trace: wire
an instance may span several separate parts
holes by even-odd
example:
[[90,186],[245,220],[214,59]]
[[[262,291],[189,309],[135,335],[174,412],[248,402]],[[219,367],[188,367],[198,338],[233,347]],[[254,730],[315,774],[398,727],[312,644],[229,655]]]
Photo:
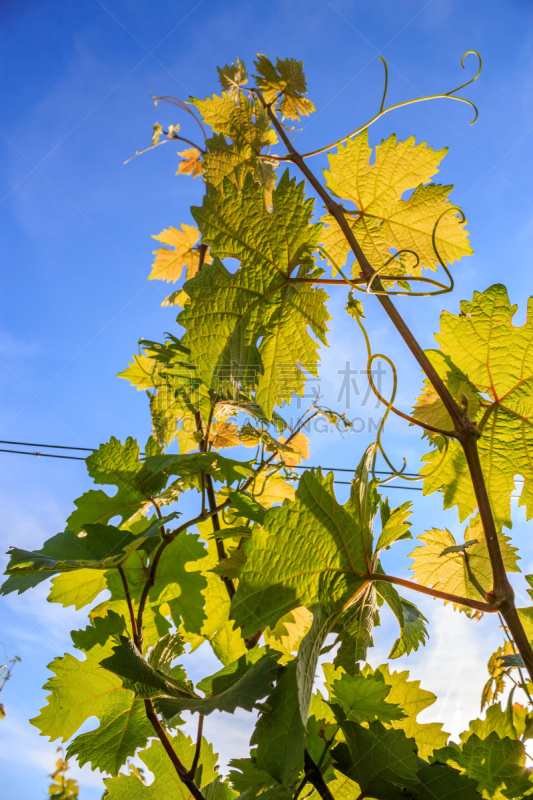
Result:
[[[23,446],[28,446],[41,447],[53,449],[79,450],[93,452],[96,450],[93,448],[67,446],[51,445],[31,443],[11,441],[4,440],[0,440],[0,443],[7,444]],[[18,451],[5,451],[8,452],[20,452]]]
[[10,453],[21,454],[39,457],[44,457],[59,458],[73,460],[80,460],[85,461],[83,457],[68,456],[56,454],[51,454],[36,452],[21,451],[6,449],[0,449],[0,452]]
[[[54,449],[74,450],[91,452],[95,452],[98,448],[93,448],[40,444],[0,440],[1,444],[9,444],[32,447],[40,447]],[[60,458],[62,459],[86,461],[83,457],[70,456],[57,454],[50,454],[38,452],[31,452],[0,448],[0,452],[28,455],[38,457]],[[313,465],[302,465],[290,467],[293,469],[329,469],[335,472],[347,472],[355,474],[355,469],[330,467],[324,467]],[[418,491],[423,491],[422,488],[388,484],[388,488]],[[396,474],[389,471],[376,471],[376,474],[391,475]],[[351,482],[345,481],[335,481],[336,484],[343,485],[351,485]],[[406,476],[413,477],[423,477],[413,473],[405,473]],[[523,482],[523,479],[516,479],[516,482]],[[515,498],[520,495],[512,495]]]

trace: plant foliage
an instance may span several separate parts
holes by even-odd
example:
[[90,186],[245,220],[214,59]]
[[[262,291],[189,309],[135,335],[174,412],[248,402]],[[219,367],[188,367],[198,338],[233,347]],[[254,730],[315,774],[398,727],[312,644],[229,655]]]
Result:
[[[438,294],[452,288],[432,277],[471,253],[463,212],[450,204],[451,187],[431,183],[446,152],[392,135],[372,148],[367,128],[387,111],[385,95],[377,116],[326,149],[330,159],[323,184],[291,142],[287,123],[314,112],[301,62],[259,55],[253,80],[241,60],[218,69],[221,92],[180,105],[194,115],[206,137],[201,146],[181,137],[179,126],[155,126],[152,148],[170,139],[186,143],[177,173],[198,178],[206,191],[191,212],[195,224],[170,225],[154,238],[160,242],[149,278],[182,283],[163,305],[179,305],[178,328],[161,342],[145,340],[121,376],[148,394],[152,428],[147,443],[112,438],[87,458],[88,473],[95,485],[78,498],[64,528],[33,552],[12,548],[2,594],[22,593],[51,578],[49,601],[88,610],[89,626],[71,633],[75,650],[51,662],[45,706],[32,722],[44,736],[67,743],[67,756],[106,773],[106,797],[286,800],[319,795],[323,799],[511,800],[533,795],[524,742],[533,735],[533,608],[516,609],[506,573],[519,571],[517,549],[512,545],[510,497],[517,474],[524,480],[519,503],[533,514],[532,321],[516,328],[505,286],[492,286],[462,303],[459,315],[443,312],[437,350],[420,350],[389,298],[394,294]],[[420,472],[426,494],[441,490],[445,508],[456,506],[466,529],[458,538],[438,525],[420,535],[411,555],[413,580],[386,574],[382,553],[411,538],[411,502],[392,508],[382,493],[376,459],[385,455],[381,424],[375,443],[360,453],[347,502],[337,500],[333,474],[312,467],[295,474],[310,452],[304,426],[320,414],[342,430],[352,423],[315,400],[296,425],[288,425],[282,410],[318,371],[320,346],[327,346],[328,292],[347,292],[347,311],[366,341],[371,387],[387,409],[418,427],[431,446]],[[413,602],[413,591],[429,595],[473,616],[499,612],[506,640],[489,661],[489,677],[481,702],[488,710],[454,742],[440,724],[416,719],[437,699],[404,671],[366,663],[381,614],[391,611],[399,626],[388,657],[392,663],[425,645],[428,622]],[[373,357],[357,290],[384,308],[426,375],[411,418],[380,395],[371,379]],[[256,720],[249,750],[235,754],[225,779],[207,737],[214,712],[233,714],[240,708]],[[205,642],[220,662],[219,670],[193,683],[187,656]],[[54,777],[58,797],[76,797],[62,760]],[[197,738],[183,734],[184,713],[198,720]],[[148,785],[140,767],[123,768],[137,756],[154,777]],[[92,731],[78,732],[91,717],[99,722]],[[317,688],[318,667],[323,671],[324,687]]]

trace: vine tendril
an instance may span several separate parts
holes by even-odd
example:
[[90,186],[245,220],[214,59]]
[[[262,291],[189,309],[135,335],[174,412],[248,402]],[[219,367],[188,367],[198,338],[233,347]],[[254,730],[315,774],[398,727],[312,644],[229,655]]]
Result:
[[[385,59],[379,55],[385,69],[385,84],[382,101],[379,112],[364,124],[340,139],[322,148],[302,154],[301,157],[305,159],[328,151],[335,147],[340,145],[368,128],[382,116],[390,111],[416,103],[437,99],[450,99],[465,103],[474,109],[475,115],[473,119],[469,124],[473,125],[476,121],[479,115],[478,109],[473,102],[463,97],[456,96],[456,92],[477,80],[482,70],[482,59],[478,52],[473,50],[469,50],[462,56],[461,63],[462,68],[465,69],[464,62],[467,55],[472,54],[477,56],[479,63],[478,70],[475,76],[468,81],[448,92],[420,97],[394,104],[386,108],[384,107],[388,86],[388,68]],[[291,160],[292,156],[286,157],[277,157],[277,160],[284,161]]]

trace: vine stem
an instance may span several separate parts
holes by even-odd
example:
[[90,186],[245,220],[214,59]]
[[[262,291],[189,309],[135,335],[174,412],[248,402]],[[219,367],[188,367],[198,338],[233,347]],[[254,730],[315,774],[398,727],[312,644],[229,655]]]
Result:
[[202,740],[202,736],[204,719],[204,715],[200,714],[199,718],[197,734],[197,739],[195,752],[192,764],[189,773],[190,777],[194,780],[200,757]]
[[435,598],[459,604],[465,606],[487,613],[497,613],[502,610],[495,604],[474,600],[427,587],[409,580],[380,573],[371,573],[364,577],[375,582],[382,581],[401,586]]
[[122,581],[131,622],[133,639],[138,648],[142,651],[142,646],[138,631],[130,593],[125,573],[121,565],[118,566],[118,571]]
[[335,800],[332,794],[324,780],[322,773],[309,754],[307,750],[304,751],[304,766],[307,780],[312,784],[322,799],[323,800]]
[[[464,451],[473,485],[487,543],[493,578],[493,595],[496,606],[504,618],[521,656],[530,677],[533,681],[533,653],[514,603],[514,592],[508,580],[498,538],[496,527],[480,462],[477,444],[480,432],[456,402],[411,331],[389,297],[383,294],[377,294],[378,300],[438,394],[451,418],[456,436]],[[358,262],[362,273],[370,279],[375,272],[362,250],[340,206],[336,203],[305,162],[301,154],[296,151],[279,120],[258,90],[254,88],[254,92],[261,102],[277,132],[291,156],[291,160],[300,170],[323,201],[327,210],[338,224]],[[381,281],[376,281],[377,288],[381,289]]]
[[196,800],[205,800],[205,797],[195,783],[189,772],[185,767],[174,750],[166,732],[161,724],[151,699],[144,699],[146,714],[159,739],[171,761],[179,777]]
[[[205,800],[204,796],[194,782],[194,773],[191,775],[175,752],[171,742],[158,717],[151,699],[145,699],[144,702],[146,715],[172,763],[179,777],[196,800]],[[142,653],[142,614],[140,614],[140,622],[136,621],[126,577],[120,565],[119,570],[123,583],[128,605],[132,630],[136,632],[137,643]],[[197,752],[194,757],[195,772],[199,756],[199,749],[197,744]],[[158,552],[160,557],[163,546],[169,543],[170,537],[167,537],[167,541],[160,547]],[[153,576],[155,580],[155,570]]]

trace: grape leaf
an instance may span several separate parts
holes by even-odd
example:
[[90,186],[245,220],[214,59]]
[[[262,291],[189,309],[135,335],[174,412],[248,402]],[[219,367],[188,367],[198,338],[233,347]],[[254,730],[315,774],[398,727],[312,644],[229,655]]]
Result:
[[432,764],[421,767],[416,775],[420,783],[420,788],[417,794],[417,800],[478,800],[481,796],[476,790],[477,783],[456,770],[439,764]]
[[312,615],[310,611],[304,607],[300,607],[293,610],[279,619],[274,628],[266,628],[263,635],[266,644],[271,648],[283,653],[283,658],[280,659],[280,663],[285,664],[293,658],[302,640],[309,630],[312,623]]
[[224,91],[230,96],[233,101],[239,97],[240,87],[246,84],[248,80],[248,74],[244,62],[240,60],[237,55],[236,64],[227,65],[222,68],[217,67],[219,81]]
[[[199,267],[199,248],[197,244],[200,237],[198,229],[194,226],[187,225],[182,223],[181,231],[173,227],[164,230],[159,234],[151,237],[164,244],[170,246],[174,249],[160,248],[153,253],[156,257],[152,266],[152,270],[149,276],[149,280],[159,279],[175,283],[181,276],[183,268],[186,268],[186,274],[187,280],[195,275]],[[204,256],[204,263],[211,263],[211,257],[207,251]]]
[[363,674],[372,674],[376,680],[381,680],[391,688],[386,702],[397,704],[406,714],[406,718],[390,723],[393,728],[404,731],[407,737],[416,739],[419,757],[426,759],[437,749],[445,746],[450,735],[442,729],[442,723],[421,723],[417,721],[418,714],[433,704],[437,698],[429,691],[421,689],[419,681],[408,681],[409,675],[408,671],[398,672],[390,672],[388,665],[382,665],[372,672],[367,666]]
[[386,602],[397,618],[400,628],[400,636],[393,645],[389,654],[390,659],[398,658],[418,649],[420,644],[424,645],[428,635],[425,625],[427,620],[415,605],[400,596],[392,584],[382,581],[375,584],[378,595]]
[[[497,526],[511,527],[510,501],[516,474],[525,478],[518,505],[525,507],[528,520],[533,514],[533,473],[530,468],[533,449],[533,429],[530,419],[533,413],[531,398],[533,385],[533,350],[531,346],[533,335],[532,298],[528,302],[528,319],[524,325],[516,328],[511,321],[518,307],[510,305],[506,288],[500,284],[495,284],[482,293],[475,292],[471,302],[462,301],[460,315],[443,312],[441,319],[441,332],[435,335],[445,356],[462,372],[481,395],[481,405],[485,412],[478,447],[482,467]],[[464,454],[459,443],[451,441],[445,457],[438,449],[423,457],[427,464],[421,472],[428,473],[439,464],[435,473],[424,480],[424,490],[427,494],[439,489],[443,492],[445,509],[457,504],[461,520],[473,512],[477,505]]]
[[111,497],[101,490],[92,490],[83,494],[75,503],[77,509],[67,518],[67,529],[78,533],[89,523],[106,523],[115,516],[120,515],[123,524],[136,517],[151,506],[150,497],[162,487],[155,482],[139,485],[136,480],[143,466],[139,459],[140,449],[136,441],[129,437],[123,445],[114,436],[108,443],[103,444],[86,459],[89,476],[98,484],[116,486],[119,490]]
[[501,657],[514,654],[514,650],[512,642],[506,640],[503,645],[496,650],[490,657],[487,666],[490,677],[484,687],[481,700],[481,709],[483,710],[484,706],[492,704],[503,692],[505,688],[505,672],[507,668],[505,664],[501,662]]
[[[445,355],[442,350],[426,350],[425,353],[431,363],[446,385],[450,393],[459,405],[466,408],[470,418],[473,422],[478,423],[480,416],[480,406],[482,399],[476,388],[462,371],[454,365],[449,356]],[[454,427],[453,422],[440,397],[427,377],[424,381],[422,393],[417,399],[413,411],[413,415],[416,419],[443,430],[452,431]],[[439,444],[439,434],[425,430],[423,435],[433,442]]]
[[[414,563],[410,568],[414,573],[416,580],[421,584],[467,598],[479,600],[483,599],[476,587],[469,578],[464,552],[451,552],[447,549],[456,545],[455,539],[449,531],[433,529],[418,538],[426,546],[419,546],[411,553]],[[492,572],[487,545],[480,517],[476,516],[464,532],[465,541],[476,540],[467,550],[468,565],[475,578],[488,593],[492,588]],[[517,549],[510,544],[510,537],[499,534],[500,546],[506,570],[510,572],[520,571],[517,565]],[[472,611],[455,603],[454,606],[469,613]]]
[[282,59],[277,59],[275,67],[265,55],[259,54],[257,59],[254,63],[259,74],[255,76],[258,88],[262,91],[265,101],[275,106],[279,101],[279,108],[283,118],[300,120],[303,115],[307,116],[316,110],[314,105],[308,98],[301,96],[307,93],[306,79],[303,70],[303,62],[299,62],[292,58]]
[[208,453],[174,454],[163,454],[146,458],[145,463],[146,469],[154,475],[162,475],[166,478],[172,475],[176,475],[182,478],[197,478],[203,473],[209,472],[216,480],[225,479],[230,485],[255,473],[251,464],[230,459],[213,452]]
[[110,651],[111,642],[104,645],[96,644],[87,651],[85,660],[81,661],[69,654],[55,660],[47,667],[55,674],[44,686],[52,692],[47,698],[48,703],[34,719],[29,721],[40,730],[42,736],[49,736],[52,741],[59,737],[64,741],[70,739],[84,721],[95,715],[101,723],[96,730],[79,735],[69,745],[68,756],[77,755],[80,765],[89,761],[93,769],[97,768],[115,775],[129,757],[134,755],[136,748],[145,745],[153,730],[145,715],[143,701],[136,700],[133,693],[121,687],[120,680],[114,675],[101,667],[101,661]]
[[302,475],[294,504],[285,503],[268,511],[262,529],[243,545],[249,560],[241,567],[239,585],[232,604],[232,614],[245,635],[252,635],[258,628],[271,627],[283,616],[295,608],[305,606],[311,609],[319,602],[327,603],[332,611],[341,611],[342,607],[364,583],[365,562],[362,536],[348,506],[340,506],[335,499],[332,472],[325,478],[314,472],[306,472]]
[[[140,759],[154,776],[153,782],[148,787],[134,775],[121,774],[116,778],[103,780],[107,788],[106,800],[129,800],[133,797],[149,800],[160,800],[168,798],[175,800],[192,800],[192,795],[181,780],[161,743],[157,740],[151,742],[150,746],[138,754]],[[198,788],[202,789],[217,779],[216,765],[217,757],[209,743],[203,737],[195,780]],[[191,769],[196,747],[191,738],[179,731],[176,736],[168,736],[171,745],[186,769]]]
[[[348,218],[354,234],[371,265],[377,271],[391,258],[391,249],[415,251],[421,261],[416,267],[413,256],[403,263],[405,274],[420,274],[422,266],[433,270],[437,268],[437,259],[432,242],[434,226],[442,213],[452,207],[448,197],[452,186],[424,185],[438,170],[438,166],[446,151],[435,151],[423,143],[416,146],[414,137],[398,142],[394,134],[375,148],[375,161],[370,165],[371,149],[368,143],[368,132],[366,130],[339,147],[337,153],[329,155],[330,170],[325,173],[328,187],[336,195],[355,204],[357,209]],[[445,263],[452,262],[472,253],[464,227],[465,223],[456,215],[449,213],[439,222],[435,236],[437,248]],[[327,224],[322,237],[324,248],[338,266],[344,266],[349,250],[349,245],[333,217],[328,215],[322,219]],[[402,193],[414,188],[414,193],[406,200],[402,200]],[[359,270],[356,262],[353,274],[357,278]],[[392,265],[385,272],[391,275]]]
[[[177,153],[184,159],[180,163],[176,174],[192,174],[193,179],[203,174],[203,165],[200,151],[196,148],[193,147]],[[188,275],[188,277],[192,277],[192,275]]]
[[336,667],[343,667],[349,674],[353,674],[358,668],[357,662],[366,660],[368,647],[373,647],[372,630],[381,623],[377,607],[377,600],[376,585],[372,584],[364,593],[346,612],[339,621],[334,630],[338,635],[336,644],[340,642],[340,646],[335,657],[334,663]]
[[189,697],[193,692],[190,685],[186,681],[178,679],[156,668],[144,659],[134,642],[126,636],[119,636],[119,643],[113,647],[112,654],[101,661],[101,666],[118,676],[121,680],[124,688],[132,690],[138,696],[144,698],[151,698],[166,695],[173,697]]
[[459,769],[470,778],[478,782],[478,790],[483,797],[492,800],[502,800],[523,795],[531,786],[529,771],[525,767],[525,749],[522,742],[507,737],[501,738],[493,731],[487,738],[481,739],[475,734],[471,735],[463,746],[452,745],[437,751],[433,754],[432,761],[447,763]]
[[234,714],[237,707],[252,711],[256,702],[271,692],[271,685],[275,678],[277,670],[277,654],[269,652],[267,648],[254,648],[236,661],[213,675],[205,678],[197,684],[197,689],[204,693],[204,697],[177,698],[163,698],[157,701],[157,709],[168,720],[183,709],[206,715],[216,710]]
[[416,746],[414,739],[409,739],[402,730],[387,729],[378,721],[370,722],[367,728],[349,720],[345,720],[340,722],[347,744],[341,743],[331,751],[338,769],[359,784],[362,794],[368,797],[389,798],[394,786],[413,791],[418,786]]
[[[86,525],[84,531],[77,534],[67,530],[47,540],[40,551],[27,551],[16,548],[9,549],[10,559],[5,574],[16,577],[43,573],[46,578],[58,573],[84,569],[106,570],[118,566],[129,557],[132,552],[146,544],[147,540],[152,537],[159,537],[162,526],[176,517],[175,513],[166,517],[155,520],[142,535],[133,536],[129,531],[121,530],[115,527],[97,524]],[[7,593],[1,586],[0,593]]]
[[277,142],[277,137],[263,108],[255,98],[246,98],[241,95],[231,92],[203,100],[191,98],[191,102],[199,109],[205,122],[212,128],[214,135],[206,140],[207,151],[202,159],[206,181],[210,185],[220,189],[227,179],[241,190],[248,175],[269,193],[276,181],[274,169],[276,162],[263,161],[259,157],[262,150]]
[[298,697],[296,669],[296,661],[291,661],[283,670],[273,691],[266,700],[264,713],[260,716],[250,742],[251,745],[257,745],[255,752],[256,767],[265,771],[284,787],[292,787],[297,779],[303,767],[305,736],[305,729],[302,721]]
[[377,554],[386,548],[390,548],[391,544],[397,541],[412,538],[410,531],[411,524],[408,520],[411,513],[412,506],[412,502],[407,502],[396,508],[391,511],[387,505],[381,502],[382,519],[383,521],[383,510],[386,509],[386,518],[383,522],[382,530],[379,536],[375,549]]
[[392,689],[387,684],[371,675],[350,675],[344,672],[340,678],[333,681],[330,692],[330,700],[341,707],[347,719],[359,723],[377,720],[386,723],[404,718],[404,713],[398,705],[388,702],[387,697]]
[[312,200],[304,200],[303,185],[291,180],[286,171],[273,194],[273,212],[267,213],[259,188],[248,179],[241,193],[227,183],[224,196],[213,191],[207,194],[202,207],[191,210],[214,256],[238,258],[242,265],[234,274],[230,273],[218,258],[184,285],[191,300],[177,318],[187,331],[183,341],[191,350],[204,383],[218,390],[236,385],[256,385],[256,400],[269,418],[275,405],[303,392],[304,374],[300,365],[313,375],[317,375],[317,345],[307,332],[308,326],[321,343],[326,344],[326,322],[329,318],[325,305],[326,293],[310,284],[294,282],[296,278],[307,277],[314,267],[313,254],[321,227],[309,224],[312,211]]
[[293,793],[274,778],[266,770],[258,768],[254,758],[245,758],[241,759],[231,759],[230,764],[231,769],[229,775],[232,786],[247,800],[283,800],[292,800]]
[[461,733],[460,738],[463,743],[467,741],[474,734],[480,739],[486,739],[494,730],[500,738],[508,737],[512,739],[519,738],[515,729],[513,719],[513,706],[509,701],[507,709],[503,710],[500,703],[496,703],[488,708],[484,720],[480,719],[470,721],[468,730]]

